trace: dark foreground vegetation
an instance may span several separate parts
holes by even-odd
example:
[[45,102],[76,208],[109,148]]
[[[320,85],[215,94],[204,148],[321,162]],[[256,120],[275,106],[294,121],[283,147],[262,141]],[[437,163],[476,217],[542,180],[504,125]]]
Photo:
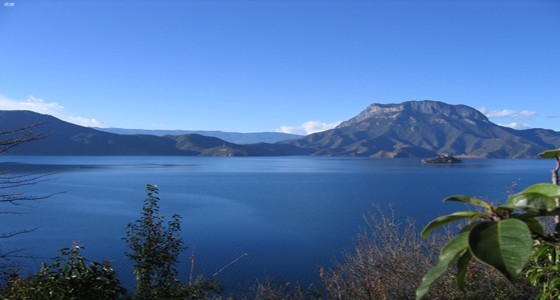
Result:
[[[158,214],[157,187],[147,186],[148,196],[145,201],[141,217],[134,223],[129,224],[126,239],[131,251],[126,255],[136,263],[134,270],[137,283],[135,291],[128,293],[121,285],[117,275],[109,262],[91,262],[83,256],[84,249],[77,244],[61,250],[61,255],[50,264],[44,264],[36,275],[25,278],[4,268],[2,291],[0,295],[3,299],[303,299],[414,299],[416,289],[422,277],[436,263],[439,250],[452,235],[451,228],[424,240],[412,221],[399,222],[391,213],[387,214],[379,209],[367,215],[363,232],[357,236],[354,248],[344,253],[341,261],[328,268],[322,268],[317,276],[322,280],[319,286],[304,287],[294,283],[268,281],[256,282],[241,295],[232,295],[223,290],[219,282],[202,276],[182,282],[178,277],[176,267],[178,255],[184,248],[178,234],[180,229],[178,218],[173,218],[165,224],[162,216]],[[468,282],[464,293],[455,287],[456,273],[448,272],[433,285],[426,299],[533,299],[539,290],[532,286],[527,278],[520,278],[512,284],[497,271],[481,264],[473,264],[468,271]]]
[[[543,153],[543,157],[556,159],[558,164],[553,173],[553,183],[535,185],[509,197],[505,205],[494,205],[479,199],[463,196],[452,196],[445,201],[457,201],[476,206],[477,210],[456,213],[438,218],[427,225],[421,233],[412,220],[398,221],[390,209],[388,213],[379,208],[366,216],[364,229],[356,238],[354,248],[344,253],[342,260],[322,269],[317,274],[320,284],[308,287],[293,283],[268,281],[256,283],[242,294],[231,295],[212,277],[194,276],[191,271],[187,280],[180,280],[177,270],[178,256],[186,249],[180,236],[181,227],[180,216],[174,214],[168,221],[159,212],[158,186],[147,185],[145,198],[139,218],[125,228],[124,240],[130,248],[126,255],[134,264],[134,273],[137,283],[133,292],[124,289],[110,263],[90,261],[83,256],[84,248],[79,245],[61,249],[60,255],[50,263],[44,263],[36,274],[24,278],[15,267],[1,266],[0,299],[428,299],[560,299],[560,219],[558,175],[560,168],[560,149]],[[5,175],[0,180],[0,189],[39,183],[41,176],[21,177]],[[24,201],[33,201],[43,198],[17,194],[1,193],[0,204],[16,205]],[[4,149],[40,138],[27,134],[20,140],[11,137],[19,131],[5,133]],[[8,238],[28,230],[12,233],[4,233],[0,238]],[[11,257],[13,253],[0,251],[0,259]],[[458,221],[460,225],[449,225]]]

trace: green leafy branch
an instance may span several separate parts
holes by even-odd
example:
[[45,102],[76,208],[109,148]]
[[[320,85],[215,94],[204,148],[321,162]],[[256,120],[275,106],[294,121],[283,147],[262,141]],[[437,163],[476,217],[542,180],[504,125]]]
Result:
[[438,262],[423,278],[416,292],[416,299],[422,299],[428,292],[433,283],[456,263],[458,271],[456,279],[458,288],[464,290],[465,277],[470,260],[474,259],[496,269],[511,281],[515,280],[529,261],[534,241],[540,241],[558,246],[560,241],[556,235],[545,236],[543,228],[537,218],[548,216],[560,216],[560,208],[557,208],[555,199],[560,198],[560,185],[543,183],[531,186],[519,193],[511,196],[507,199],[506,204],[494,206],[481,199],[460,195],[447,198],[443,202],[460,202],[482,208],[481,212],[473,211],[456,212],[452,214],[436,218],[427,225],[422,232],[422,236],[426,237],[433,231],[443,226],[462,220],[468,220],[467,224],[458,235],[446,244],[441,251]]

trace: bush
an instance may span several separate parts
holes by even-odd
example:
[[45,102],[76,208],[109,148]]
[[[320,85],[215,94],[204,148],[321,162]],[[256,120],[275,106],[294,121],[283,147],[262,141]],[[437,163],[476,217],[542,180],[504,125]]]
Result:
[[[428,240],[421,237],[414,223],[410,220],[403,223],[399,223],[392,212],[388,215],[377,209],[376,213],[370,213],[366,218],[366,227],[363,233],[359,234],[353,250],[345,253],[342,262],[329,269],[321,269],[320,273],[327,295],[328,299],[414,299],[416,289],[422,277],[437,259],[439,248],[449,240],[452,235],[451,229],[430,236]],[[437,282],[433,284],[427,299],[526,299],[534,296],[534,292],[526,280],[519,280],[515,286],[511,284],[497,272],[479,264],[471,264],[467,275],[470,281],[466,288],[467,293],[463,293],[455,288],[455,272],[448,272]]]
[[48,265],[44,263],[37,274],[26,279],[19,277],[14,277],[6,288],[1,293],[2,298],[7,299],[110,299],[118,299],[126,294],[126,290],[121,286],[116,274],[109,262],[100,263],[96,262],[90,262],[80,255],[80,251],[85,248],[75,245],[71,246],[73,247],[61,249],[61,256],[56,258],[53,264]]
[[179,215],[173,215],[166,227],[164,223],[164,216],[159,215],[159,192],[157,186],[147,185],[146,190],[147,196],[143,204],[141,217],[134,223],[127,224],[127,235],[124,239],[128,245],[131,251],[126,253],[127,257],[134,261],[134,271],[137,282],[136,291],[136,297],[140,299],[147,299],[168,298],[180,288],[180,283],[176,267],[179,255],[183,249],[180,234],[180,219]]
[[177,267],[180,253],[187,248],[182,246],[183,241],[180,236],[180,216],[175,214],[165,226],[164,221],[165,217],[159,214],[159,200],[157,186],[147,184],[146,190],[147,196],[144,202],[141,217],[134,223],[127,224],[127,235],[124,239],[128,245],[131,251],[125,254],[134,262],[134,272],[137,282],[135,298],[140,299],[185,299],[206,297],[212,294],[221,292],[221,286],[218,282],[199,277],[187,285],[179,281]]

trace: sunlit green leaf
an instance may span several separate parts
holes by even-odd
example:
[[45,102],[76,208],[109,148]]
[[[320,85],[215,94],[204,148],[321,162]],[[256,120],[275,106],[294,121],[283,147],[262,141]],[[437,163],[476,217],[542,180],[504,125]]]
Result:
[[550,252],[550,247],[551,246],[547,245],[540,244],[536,246],[533,255],[533,257],[537,259],[541,257],[544,254]]
[[537,193],[545,195],[552,198],[560,198],[560,186],[550,183],[539,183],[541,184],[536,184],[531,186],[527,188],[518,194],[533,193]]
[[546,195],[541,193],[531,192],[524,192],[512,196],[508,198],[507,202],[507,206],[516,209],[520,210],[527,209],[532,209],[540,211],[551,211],[556,208],[556,204],[554,199]]
[[491,206],[486,202],[483,200],[476,198],[468,196],[460,195],[456,195],[447,198],[442,201],[447,202],[453,201],[458,202],[462,202],[467,204],[471,204],[477,206],[483,207],[487,209],[488,210],[490,210]]
[[554,149],[556,150],[551,150],[540,153],[539,156],[543,158],[555,158],[559,156],[560,156],[560,149]]
[[528,261],[531,253],[532,243],[531,233],[526,223],[517,219],[508,219],[498,222],[483,222],[474,227],[470,232],[468,239],[469,247],[473,255],[480,261],[493,267],[499,271],[510,280],[514,280],[519,274]]
[[449,269],[455,261],[457,261],[464,253],[468,251],[468,239],[469,231],[461,233],[445,245],[440,254],[438,262],[436,266],[429,270],[422,280],[416,291],[416,299],[418,300],[423,298],[428,292],[431,285]]
[[422,237],[425,238],[429,235],[430,232],[438,228],[461,219],[472,218],[482,215],[480,213],[468,211],[463,212],[456,212],[452,214],[444,216],[439,217],[431,221],[423,230],[421,234]]
[[457,277],[457,284],[458,288],[462,291],[464,291],[464,282],[469,263],[473,257],[470,251],[466,251],[459,259],[457,265],[458,270]]

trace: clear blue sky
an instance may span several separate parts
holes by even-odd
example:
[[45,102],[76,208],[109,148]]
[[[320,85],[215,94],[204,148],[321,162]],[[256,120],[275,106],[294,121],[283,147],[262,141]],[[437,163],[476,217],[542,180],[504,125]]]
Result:
[[311,131],[352,117],[372,103],[399,103],[404,101],[430,99],[482,109],[495,122],[519,127],[536,127],[560,130],[560,1],[467,1],[427,1],[277,0],[243,1],[239,0],[129,1],[0,0],[0,109],[33,109],[81,124],[125,128],[211,130],[247,132],[286,130],[301,131],[302,124]]

